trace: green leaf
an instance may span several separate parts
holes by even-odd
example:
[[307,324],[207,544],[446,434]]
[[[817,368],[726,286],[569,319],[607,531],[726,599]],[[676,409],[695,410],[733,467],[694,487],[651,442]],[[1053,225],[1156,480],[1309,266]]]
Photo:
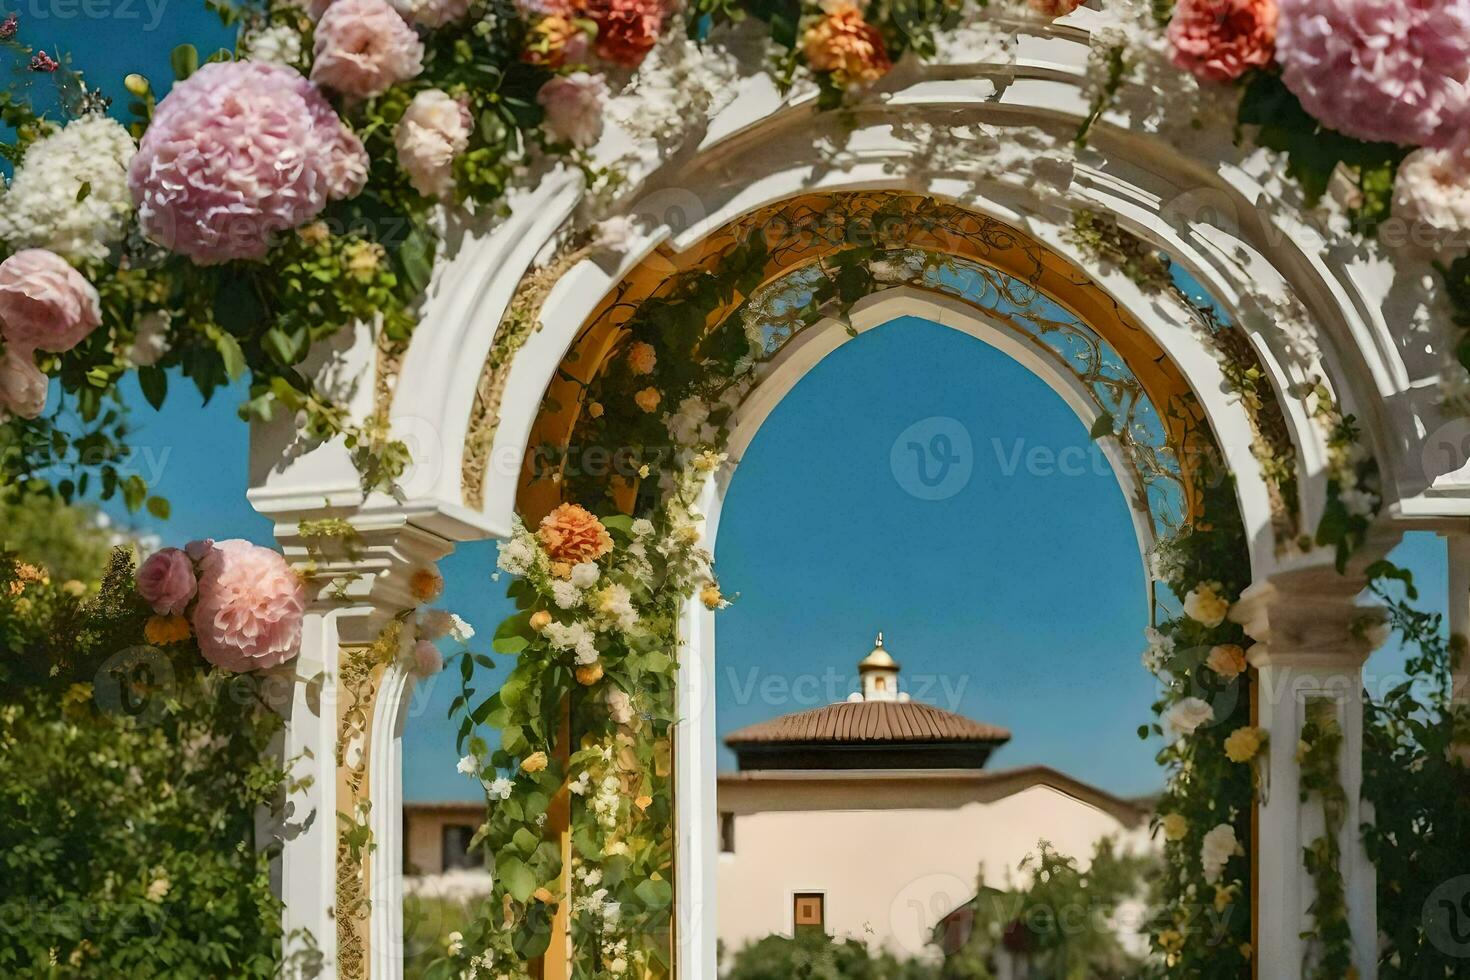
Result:
[[161,408],[166,398],[168,385],[167,374],[163,369],[155,365],[139,368],[137,375],[140,388],[147,402],[156,410]]
[[521,859],[510,852],[502,850],[496,857],[496,870],[498,879],[503,883],[507,891],[517,902],[526,903],[537,887],[533,873]]
[[664,908],[669,904],[672,898],[672,887],[668,881],[662,880],[645,879],[635,887],[634,892],[649,910],[654,910]]
[[191,44],[183,44],[174,48],[170,56],[170,65],[176,80],[181,81],[190,77],[199,68],[199,57],[197,49]]
[[226,374],[230,380],[236,380],[244,374],[247,367],[243,351],[238,341],[234,336],[215,325],[211,325],[205,329],[221,358]]
[[171,509],[169,501],[165,498],[155,496],[151,496],[147,499],[146,508],[151,515],[160,520],[167,521],[170,516]]
[[85,200],[91,194],[92,188],[90,181],[83,181],[79,187],[75,200],[79,203]]
[[1103,438],[1113,436],[1116,422],[1115,418],[1110,412],[1102,412],[1094,422],[1089,431],[1089,438],[1094,441]]

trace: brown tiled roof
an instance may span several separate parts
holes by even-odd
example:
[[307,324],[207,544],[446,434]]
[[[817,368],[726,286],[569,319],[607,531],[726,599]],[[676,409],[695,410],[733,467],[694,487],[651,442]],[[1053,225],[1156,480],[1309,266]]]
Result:
[[877,742],[892,743],[938,743],[971,742],[1000,743],[1010,740],[1011,733],[1004,728],[977,722],[957,714],[915,701],[863,701],[839,703],[812,710],[786,715],[737,730],[726,737],[725,742],[732,747],[753,743],[820,744]]

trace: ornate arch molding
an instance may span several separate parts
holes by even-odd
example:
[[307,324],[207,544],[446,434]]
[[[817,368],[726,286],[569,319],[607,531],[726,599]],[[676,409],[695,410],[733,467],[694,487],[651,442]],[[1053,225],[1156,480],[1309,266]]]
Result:
[[[1386,323],[1424,320],[1429,311],[1405,308],[1410,272],[1393,275],[1380,248],[1341,244],[1312,225],[1263,154],[1243,155],[1228,145],[1176,150],[1157,121],[1119,116],[1096,130],[1090,147],[1074,156],[1068,136],[1083,104],[1083,35],[1059,28],[1045,33],[1052,61],[978,64],[955,61],[917,68],[841,118],[780,100],[763,75],[744,80],[734,104],[714,120],[700,150],[668,163],[634,167],[631,213],[641,220],[640,232],[610,261],[566,246],[583,193],[576,178],[561,174],[521,200],[498,226],[459,229],[454,252],[441,268],[420,330],[405,360],[391,411],[396,430],[431,434],[435,445],[408,483],[410,498],[458,515],[482,533],[505,533],[511,508],[510,486],[531,429],[524,407],[538,398],[593,304],[652,253],[682,254],[737,217],[801,192],[886,187],[939,196],[1006,220],[1081,267],[1099,264],[1068,239],[1074,209],[1092,209],[1169,254],[1204,285],[1249,338],[1276,394],[1295,451],[1305,527],[1315,524],[1324,490],[1325,439],[1295,391],[1314,376],[1323,379],[1343,411],[1357,415],[1386,475],[1386,499],[1423,511],[1423,492],[1434,477],[1403,433],[1428,433],[1443,424],[1433,392],[1438,364],[1427,363],[1422,344],[1396,341]],[[1188,315],[1112,270],[1097,281],[1155,334],[1158,322]],[[465,443],[490,462],[495,478],[481,507],[464,491],[455,461]],[[492,438],[469,427],[477,398],[497,422]],[[627,148],[615,131],[604,143],[608,155]],[[1431,508],[1459,507],[1441,498]],[[546,299],[538,320],[533,301]]]
[[[1221,367],[1181,308],[1175,316],[1161,317],[1159,302],[1146,302],[1136,286],[1133,307],[1081,271],[1078,262],[980,207],[935,203],[921,196],[896,192],[804,195],[749,213],[681,251],[666,240],[623,274],[620,281],[599,295],[587,287],[589,263],[578,265],[554,287],[548,282],[578,250],[565,253],[525,282],[516,310],[543,290],[551,293],[539,316],[544,328],[531,337],[521,358],[544,342],[553,330],[564,337],[571,322],[587,325],[565,341],[567,358],[539,377],[551,402],[562,409],[536,419],[516,406],[496,419],[520,365],[491,361],[484,372],[469,430],[491,433],[495,439],[465,441],[465,504],[508,526],[528,466],[523,454],[527,446],[564,444],[575,418],[578,384],[593,376],[617,338],[617,328],[640,302],[657,293],[674,271],[708,267],[753,228],[786,228],[830,222],[837,213],[859,215],[879,201],[903,201],[907,213],[931,222],[943,215],[951,227],[922,233],[913,243],[988,266],[1032,285],[1081,321],[1094,327],[1142,377],[1151,400],[1162,406],[1185,394],[1202,399],[1199,416],[1210,420],[1230,466],[1239,477],[1242,506],[1252,530],[1257,567],[1269,568],[1286,537],[1279,493],[1262,478],[1251,449],[1258,438],[1252,420],[1228,394]],[[836,250],[838,245],[817,235],[802,244],[794,240],[776,251],[762,278],[767,282]],[[554,502],[544,484],[519,502],[528,514],[549,508]],[[1263,414],[1275,416],[1285,433],[1288,417],[1266,405]]]

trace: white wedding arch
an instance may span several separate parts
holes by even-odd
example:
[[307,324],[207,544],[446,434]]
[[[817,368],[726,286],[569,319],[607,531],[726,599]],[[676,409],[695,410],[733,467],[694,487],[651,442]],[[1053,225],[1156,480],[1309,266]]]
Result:
[[[1341,765],[1350,828],[1361,822],[1361,668],[1370,648],[1355,634],[1361,578],[1334,570],[1332,557],[1281,533],[1281,510],[1255,453],[1252,421],[1190,310],[1103,264],[1071,234],[1079,210],[1107,217],[1181,264],[1246,334],[1274,393],[1284,437],[1294,450],[1299,506],[1288,525],[1314,529],[1327,499],[1328,436],[1302,390],[1320,383],[1343,413],[1355,416],[1382,474],[1384,506],[1358,561],[1382,554],[1409,528],[1443,531],[1451,554],[1452,628],[1463,631],[1470,608],[1470,475],[1464,474],[1470,427],[1442,412],[1438,380],[1451,340],[1447,308],[1435,307],[1428,252],[1352,238],[1329,210],[1309,212],[1275,156],[1229,143],[1230,126],[1191,127],[1196,108],[1125,97],[1079,148],[1072,138],[1090,111],[1089,36],[1110,26],[1106,16],[1086,8],[1054,25],[958,31],[941,39],[940,56],[924,64],[907,61],[847,109],[819,113],[811,96],[782,94],[763,69],[760,49],[732,67],[707,127],[676,149],[632,126],[610,127],[595,155],[627,170],[626,188],[613,199],[587,193],[581,172],[559,169],[511,197],[506,215],[447,216],[446,242],[414,338],[401,356],[378,349],[368,328],[320,361],[321,376],[364,419],[382,410],[414,454],[401,497],[363,496],[349,453],[340,445],[298,446],[288,418],[253,433],[250,501],[274,523],[288,554],[306,555],[300,522],[339,517],[357,528],[363,547],[323,571],[352,577],[344,594],[323,595],[310,610],[282,751],[295,765],[281,875],[289,945],[317,947],[324,976],[396,977],[401,973],[401,735],[413,681],[397,667],[355,676],[351,652],[370,645],[390,616],[412,605],[407,576],[462,541],[508,536],[523,487],[522,466],[557,370],[601,305],[630,276],[688,260],[730,223],[800,197],[895,193],[940,201],[1006,225],[1091,284],[1170,361],[1199,404],[1236,477],[1255,583],[1238,607],[1256,644],[1259,724],[1270,732],[1269,797],[1258,813],[1254,915],[1260,976],[1295,976],[1305,955],[1301,935],[1312,886],[1299,857],[1322,817],[1298,798],[1294,750],[1307,695],[1326,693],[1336,700],[1347,740]],[[677,975],[702,980],[714,975],[714,839],[713,614],[690,602],[681,659],[677,765]],[[899,286],[864,299],[852,313],[857,331],[915,312],[993,342],[1044,377],[1090,423],[1085,402],[1063,377],[965,304]],[[744,403],[730,455],[736,460],[768,411],[847,331],[831,321],[801,335]],[[1374,869],[1356,843],[1345,848],[1343,871],[1359,976],[1376,975]],[[632,216],[626,238],[609,251],[571,250],[567,244],[603,215]],[[336,815],[365,806],[377,846],[364,856],[343,843]],[[705,500],[712,539],[724,486],[711,484]],[[554,945],[545,975],[566,976]],[[699,81],[670,69],[673,86]]]

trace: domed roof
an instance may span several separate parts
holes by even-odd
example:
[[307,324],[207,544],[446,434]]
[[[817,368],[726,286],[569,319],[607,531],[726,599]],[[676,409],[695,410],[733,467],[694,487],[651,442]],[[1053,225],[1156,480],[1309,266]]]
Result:
[[916,701],[859,701],[839,703],[782,716],[741,729],[728,735],[725,743],[732,747],[753,743],[825,744],[898,743],[949,743],[960,742],[998,744],[1009,740],[1012,734],[1005,728],[975,721],[958,714]]
[[877,635],[874,648],[859,664],[859,673],[865,673],[872,670],[889,670],[896,671],[900,669],[899,663],[894,660],[884,646],[883,635],[881,631]]

